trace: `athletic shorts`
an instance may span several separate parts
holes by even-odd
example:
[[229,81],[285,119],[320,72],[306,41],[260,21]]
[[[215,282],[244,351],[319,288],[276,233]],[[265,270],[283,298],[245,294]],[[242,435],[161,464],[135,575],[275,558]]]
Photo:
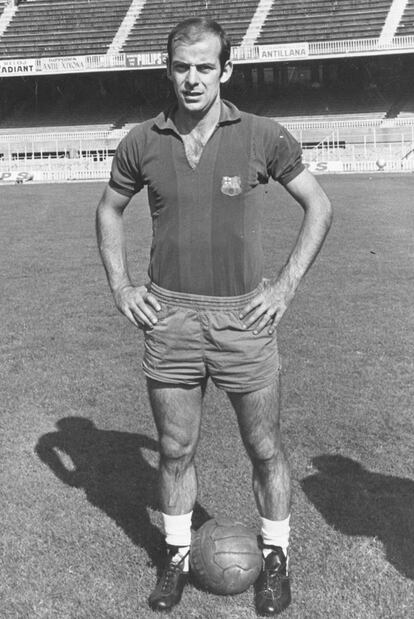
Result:
[[165,383],[196,385],[209,376],[217,387],[228,392],[244,392],[253,391],[269,386],[274,380],[279,370],[279,357],[277,344],[276,331],[269,335],[267,327],[257,334],[253,334],[255,324],[244,330],[239,314],[248,302],[262,290],[262,285],[250,293],[241,296],[227,297],[204,296],[170,291],[151,283],[150,290],[159,302],[161,309],[157,314],[158,321],[154,326],[144,328],[145,340],[145,349],[143,361],[143,369],[147,377]]

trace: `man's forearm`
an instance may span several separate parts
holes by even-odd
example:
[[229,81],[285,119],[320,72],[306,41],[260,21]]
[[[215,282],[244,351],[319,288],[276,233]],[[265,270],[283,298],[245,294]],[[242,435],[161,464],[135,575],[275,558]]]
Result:
[[97,211],[96,220],[96,226],[98,245],[101,257],[107,276],[111,290],[114,294],[119,290],[132,284],[128,273],[127,256],[122,213],[116,211],[112,209],[106,209],[100,206]]
[[96,230],[99,250],[113,296],[116,307],[135,327],[151,326],[157,322],[156,313],[161,309],[159,304],[153,295],[149,294],[145,285],[139,286],[133,286],[128,272],[127,255],[123,221],[123,212],[129,202],[129,198],[123,198],[108,186],[97,208],[96,217]]
[[284,266],[281,270],[278,277],[278,283],[283,284],[292,296],[293,296],[302,279],[314,261],[320,250],[323,244],[330,227],[332,220],[332,211],[328,199],[318,199],[306,209],[304,219],[296,242],[293,250]]

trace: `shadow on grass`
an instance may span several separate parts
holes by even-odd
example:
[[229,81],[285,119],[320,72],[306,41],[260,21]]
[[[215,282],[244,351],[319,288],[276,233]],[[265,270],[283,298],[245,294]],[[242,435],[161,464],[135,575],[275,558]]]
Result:
[[[157,470],[149,464],[142,452],[144,448],[158,453],[158,443],[153,439],[144,435],[117,431],[99,430],[90,419],[79,417],[69,417],[59,420],[56,424],[58,431],[48,433],[40,437],[35,449],[38,456],[62,482],[70,486],[84,489],[87,501],[104,512],[120,526],[133,543],[144,548],[147,552],[152,563],[159,569],[164,557],[163,536],[158,528],[151,523],[147,508],[157,509]],[[197,503],[193,515],[193,525],[196,529],[211,516]]]
[[414,579],[414,481],[368,471],[359,463],[349,458],[339,455],[322,455],[313,459],[312,464],[319,471],[301,480],[301,487],[309,499],[320,512],[327,522],[342,533],[348,535],[375,537],[383,543],[387,559],[403,576]]

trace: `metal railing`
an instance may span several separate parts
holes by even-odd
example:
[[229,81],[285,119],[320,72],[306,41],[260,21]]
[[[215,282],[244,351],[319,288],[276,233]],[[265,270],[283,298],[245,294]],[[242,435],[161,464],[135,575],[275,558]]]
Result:
[[389,42],[380,42],[380,38],[352,39],[329,41],[309,42],[309,55],[312,56],[338,55],[375,52],[379,53],[384,52],[397,51],[406,49],[411,51],[414,46],[414,35],[407,35],[403,36],[396,36]]

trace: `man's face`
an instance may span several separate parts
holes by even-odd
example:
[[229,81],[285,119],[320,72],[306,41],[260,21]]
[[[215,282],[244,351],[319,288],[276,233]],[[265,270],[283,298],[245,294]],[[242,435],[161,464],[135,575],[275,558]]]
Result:
[[195,116],[203,116],[219,98],[220,84],[227,82],[231,75],[232,69],[231,63],[227,61],[222,74],[219,57],[221,49],[220,40],[217,36],[208,34],[196,42],[187,44],[179,41],[174,44],[168,70],[168,77],[172,81],[180,110]]

